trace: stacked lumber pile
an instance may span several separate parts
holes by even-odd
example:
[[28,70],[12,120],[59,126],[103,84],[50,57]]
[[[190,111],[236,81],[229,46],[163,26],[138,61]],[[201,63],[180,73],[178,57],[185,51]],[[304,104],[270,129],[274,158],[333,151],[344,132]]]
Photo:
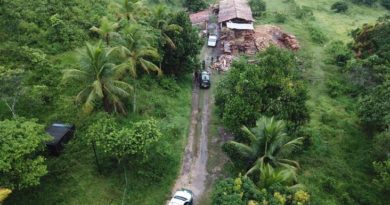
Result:
[[224,54],[220,56],[219,55],[218,61],[212,65],[212,68],[219,71],[227,71],[230,67],[231,63],[232,63],[234,58],[233,55],[230,55]]

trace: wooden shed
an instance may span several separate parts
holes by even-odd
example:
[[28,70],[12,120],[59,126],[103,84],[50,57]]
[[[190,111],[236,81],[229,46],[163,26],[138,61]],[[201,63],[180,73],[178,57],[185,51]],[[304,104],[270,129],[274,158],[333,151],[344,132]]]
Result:
[[247,0],[221,0],[219,4],[219,6],[218,23],[222,26],[220,27],[227,26],[232,26],[231,30],[232,29],[254,30],[253,29],[253,24],[254,20],[252,14],[252,12]]

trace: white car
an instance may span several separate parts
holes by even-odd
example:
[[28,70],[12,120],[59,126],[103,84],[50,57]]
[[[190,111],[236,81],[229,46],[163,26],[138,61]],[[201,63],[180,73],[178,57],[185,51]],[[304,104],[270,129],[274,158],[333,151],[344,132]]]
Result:
[[176,192],[172,198],[169,203],[169,205],[192,205],[193,203],[193,195],[192,191],[191,191],[187,189],[182,189],[178,191],[176,191]]
[[210,35],[208,39],[208,44],[207,42],[208,46],[213,47],[215,47],[217,43],[217,36],[215,35]]

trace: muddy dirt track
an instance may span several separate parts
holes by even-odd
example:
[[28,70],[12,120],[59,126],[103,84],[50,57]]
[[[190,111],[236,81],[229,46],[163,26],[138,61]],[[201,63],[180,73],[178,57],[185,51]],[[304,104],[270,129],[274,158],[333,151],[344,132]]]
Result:
[[[180,172],[178,177],[172,190],[173,195],[177,189],[186,188],[192,190],[194,194],[194,205],[199,205],[199,200],[201,199],[207,188],[208,173],[207,169],[208,153],[208,138],[211,109],[211,91],[207,89],[201,89],[196,85],[194,84],[192,94],[192,107],[191,120],[187,142]],[[206,48],[205,47],[204,52],[205,59],[213,54],[212,49]],[[208,63],[206,60],[206,66]]]

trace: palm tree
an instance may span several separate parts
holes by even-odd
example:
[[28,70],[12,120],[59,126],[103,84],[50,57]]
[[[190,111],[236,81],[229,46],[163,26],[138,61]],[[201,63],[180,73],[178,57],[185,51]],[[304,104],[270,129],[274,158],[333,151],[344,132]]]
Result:
[[170,23],[170,22],[172,14],[171,12],[170,14],[168,8],[164,5],[160,5],[153,8],[150,20],[151,26],[159,30],[163,41],[168,44],[171,48],[175,49],[177,47],[176,46],[172,39],[169,35],[168,33],[173,32],[180,32],[183,30],[182,27],[176,24]]
[[301,137],[291,140],[289,140],[287,135],[284,131],[285,127],[284,123],[273,118],[268,118],[264,117],[257,121],[256,128],[250,129],[245,126],[241,127],[243,131],[249,139],[249,145],[234,141],[229,142],[224,145],[224,149],[231,159],[237,158],[233,155],[239,155],[244,160],[250,163],[252,167],[247,171],[246,175],[253,173],[254,171],[258,171],[267,164],[268,164],[274,167],[284,167],[295,170],[295,169],[300,168],[298,162],[284,158],[293,148],[302,143],[303,138]]
[[64,82],[73,81],[77,81],[81,83],[82,89],[76,97],[76,102],[83,103],[83,108],[86,113],[91,113],[94,109],[98,100],[102,100],[105,112],[116,112],[125,113],[125,107],[121,100],[123,98],[129,97],[133,89],[130,85],[118,79],[116,76],[118,70],[116,66],[108,60],[111,52],[106,50],[101,41],[96,45],[91,45],[86,42],[86,49],[81,54],[80,65],[80,69],[68,69],[64,71],[63,80]]
[[118,19],[125,19],[129,21],[136,22],[143,16],[145,16],[148,11],[148,9],[147,8],[143,6],[143,4],[141,0],[123,0],[123,2],[121,3],[111,2],[109,5],[109,9],[117,15]]
[[[156,41],[155,36],[151,35],[146,29],[146,28],[139,24],[131,24],[124,29],[120,43],[121,45],[113,49],[119,51],[120,55],[123,59],[123,63],[118,66],[118,77],[123,78],[127,72],[131,74],[129,75],[135,79],[137,76],[137,71],[141,68],[148,73],[151,71],[161,75],[162,71],[160,67],[155,64],[152,60],[160,60],[160,56],[156,48],[152,47],[150,43]],[[137,111],[136,110],[136,96],[134,91],[133,96],[133,112]]]
[[110,21],[109,21],[107,17],[102,17],[100,27],[98,28],[94,26],[89,30],[99,33],[105,40],[107,45],[111,44],[110,43],[110,39],[111,35],[118,34],[114,31],[119,27],[119,24],[118,23],[114,23]]
[[293,170],[284,168],[282,169],[274,169],[270,164],[266,164],[261,167],[260,168],[260,172],[259,181],[255,184],[261,189],[267,189],[271,187],[272,185],[276,185],[277,184],[285,186],[290,189],[302,189],[304,185],[300,184],[297,184],[297,179],[296,172]]
[[143,26],[138,24],[131,24],[124,29],[122,36],[123,38],[120,43],[121,45],[114,49],[119,51],[120,55],[123,59],[123,63],[117,67],[121,70],[120,74],[124,74],[125,72],[129,72],[134,79],[137,75],[137,70],[141,67],[144,71],[148,72],[152,71],[157,72],[158,75],[162,74],[162,70],[157,65],[152,62],[152,60],[160,60],[160,56],[156,48],[152,47],[150,43],[157,40],[150,34],[149,34]]

